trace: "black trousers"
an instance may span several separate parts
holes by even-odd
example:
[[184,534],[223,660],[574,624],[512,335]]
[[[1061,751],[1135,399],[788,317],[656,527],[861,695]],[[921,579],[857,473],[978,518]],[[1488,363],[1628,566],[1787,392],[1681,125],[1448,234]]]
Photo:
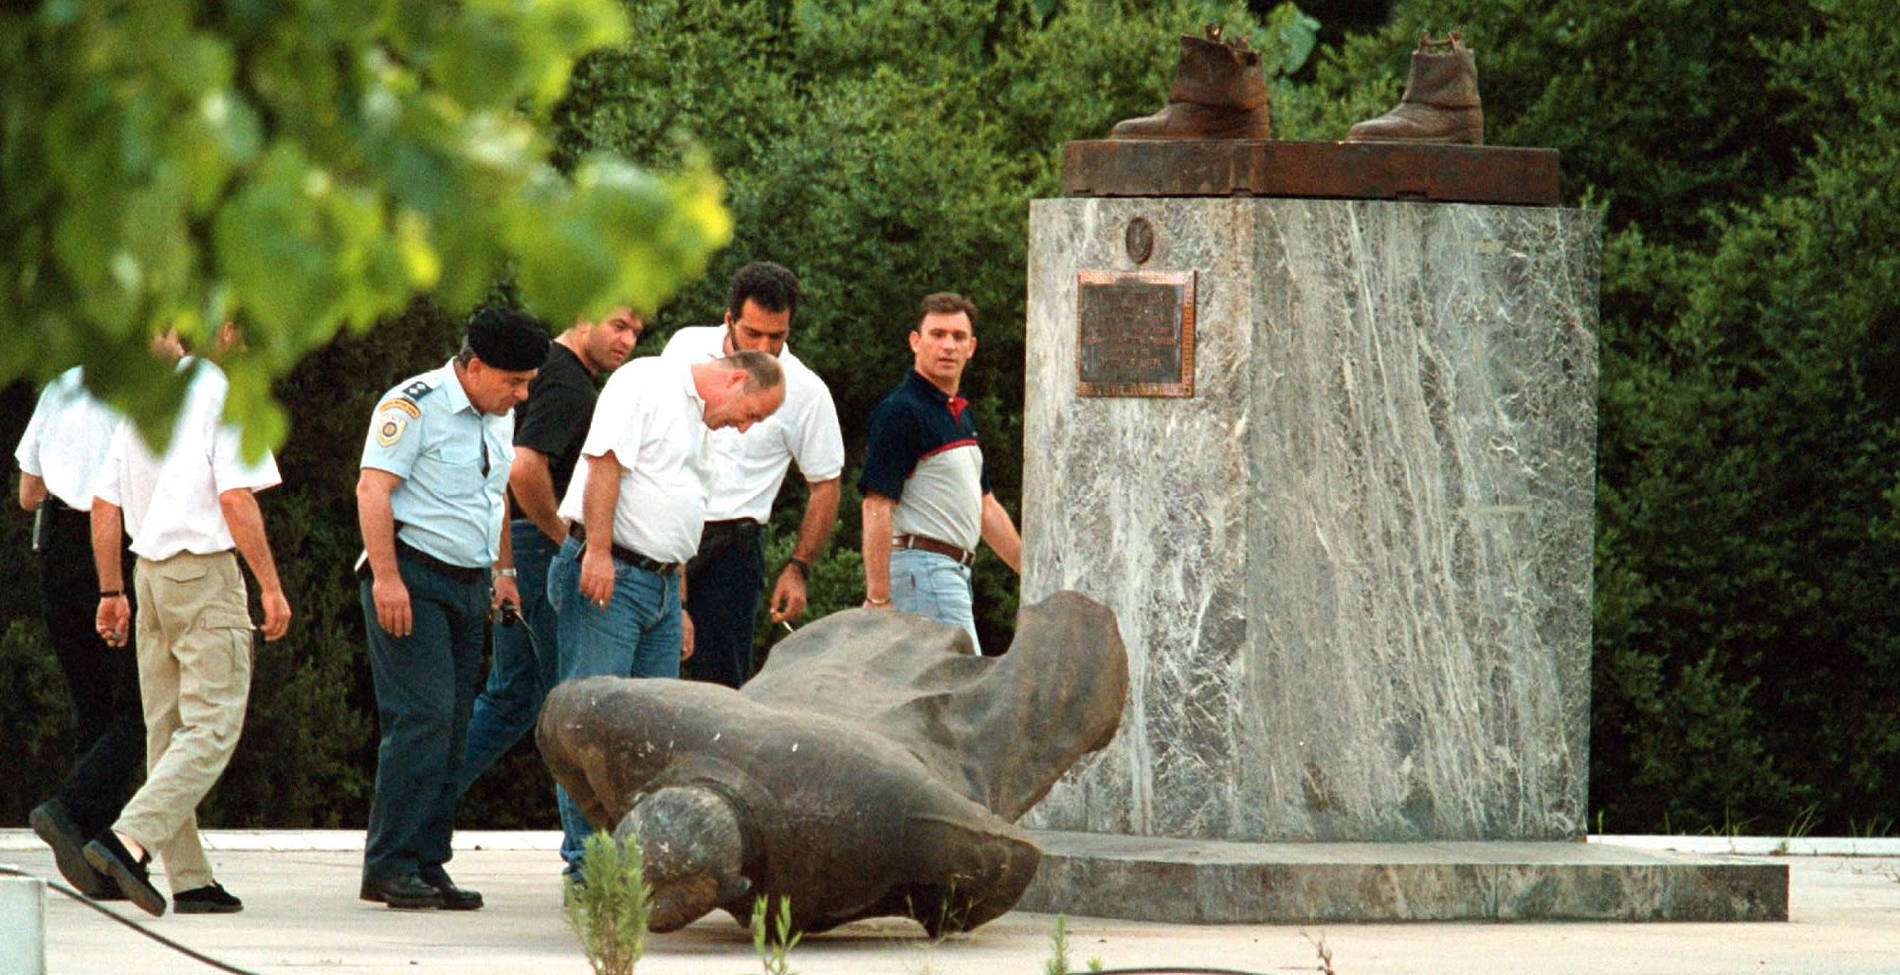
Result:
[[[80,828],[91,835],[110,827],[131,794],[132,778],[145,767],[145,732],[138,686],[136,649],[129,635],[126,647],[112,648],[95,632],[99,589],[91,547],[89,514],[51,502],[43,506],[38,559],[43,618],[72,703],[74,764],[56,794]],[[129,579],[131,554],[121,553]]]
[[708,523],[703,533],[698,557],[688,563],[686,608],[694,627],[695,653],[681,664],[687,678],[738,688],[752,676],[755,619],[764,581],[764,571],[761,533],[756,523]]

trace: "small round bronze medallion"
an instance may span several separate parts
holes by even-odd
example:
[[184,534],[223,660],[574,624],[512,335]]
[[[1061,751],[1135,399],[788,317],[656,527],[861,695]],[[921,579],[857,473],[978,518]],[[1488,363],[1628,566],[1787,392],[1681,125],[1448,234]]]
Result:
[[1125,234],[1125,245],[1128,256],[1137,265],[1144,264],[1152,255],[1155,242],[1155,235],[1152,225],[1145,218],[1135,217],[1128,223]]

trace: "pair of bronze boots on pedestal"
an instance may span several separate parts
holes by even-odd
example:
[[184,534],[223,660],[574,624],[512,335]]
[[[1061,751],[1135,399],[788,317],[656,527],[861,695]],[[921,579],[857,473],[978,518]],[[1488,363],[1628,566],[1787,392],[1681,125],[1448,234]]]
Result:
[[[1269,139],[1269,109],[1260,56],[1243,41],[1224,42],[1219,25],[1208,25],[1204,37],[1181,35],[1179,61],[1168,104],[1158,113],[1117,123],[1110,134],[1113,139]],[[1422,31],[1419,48],[1412,54],[1410,75],[1399,105],[1385,115],[1353,125],[1345,141],[1360,142],[1381,141],[1482,144],[1483,119],[1473,52],[1463,45],[1462,30],[1455,30],[1443,41],[1433,41]]]

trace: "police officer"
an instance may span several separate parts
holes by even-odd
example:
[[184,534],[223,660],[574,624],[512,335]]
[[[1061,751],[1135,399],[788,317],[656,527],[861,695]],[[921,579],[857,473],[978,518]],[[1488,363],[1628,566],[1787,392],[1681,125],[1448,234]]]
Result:
[[527,397],[529,384],[549,353],[546,327],[518,310],[487,309],[475,314],[461,350],[451,362],[401,383],[384,396],[373,414],[363,452],[357,498],[365,555],[359,586],[382,736],[359,896],[397,908],[479,909],[481,894],[455,886],[446,871],[464,737],[477,690],[489,609],[519,602],[506,527],[505,491],[513,457],[513,407]]

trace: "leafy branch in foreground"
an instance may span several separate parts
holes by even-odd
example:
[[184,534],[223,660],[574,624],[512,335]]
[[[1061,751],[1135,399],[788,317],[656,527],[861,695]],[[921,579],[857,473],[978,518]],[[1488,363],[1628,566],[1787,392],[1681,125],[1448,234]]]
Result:
[[86,384],[140,421],[149,438],[167,431],[184,379],[144,351],[152,337],[173,328],[207,348],[224,320],[238,320],[246,342],[222,359],[232,382],[227,415],[245,426],[247,451],[282,442],[289,420],[270,395],[270,382],[346,326],[359,333],[426,292],[447,308],[470,308],[504,269],[512,271],[526,305],[549,322],[564,323],[619,303],[650,309],[700,271],[731,233],[718,182],[705,162],[688,160],[674,176],[654,176],[613,155],[590,154],[563,175],[548,164],[547,118],[580,55],[628,40],[627,14],[616,0],[464,0],[309,0],[288,14],[271,5],[154,0],[131,4],[49,2],[7,5],[0,16],[0,368],[0,384],[22,377],[45,380],[75,363],[86,366]]

